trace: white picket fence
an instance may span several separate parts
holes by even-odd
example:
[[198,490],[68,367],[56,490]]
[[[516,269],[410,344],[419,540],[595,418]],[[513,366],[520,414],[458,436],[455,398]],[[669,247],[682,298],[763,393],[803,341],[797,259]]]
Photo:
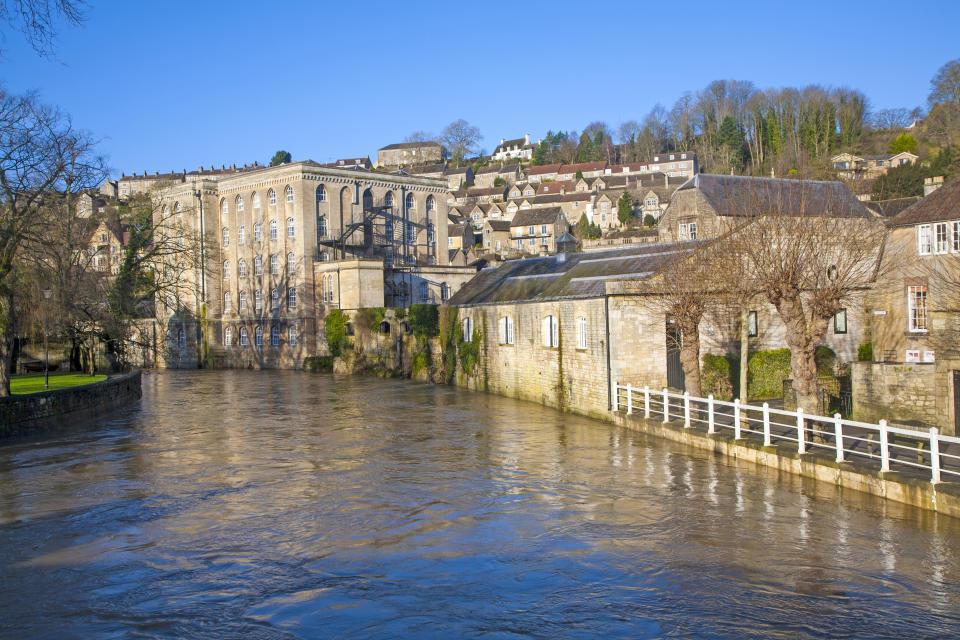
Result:
[[926,432],[889,426],[884,419],[875,424],[845,419],[838,413],[831,417],[805,414],[801,407],[794,411],[771,408],[766,402],[760,406],[715,400],[712,395],[704,398],[671,392],[665,388],[661,391],[615,384],[615,410],[625,409],[627,414],[642,411],[644,418],[660,417],[665,422],[682,419],[685,429],[697,424],[705,426],[708,434],[715,434],[722,430],[732,431],[735,439],[751,437],[762,438],[765,447],[786,441],[796,443],[798,453],[803,454],[814,449],[825,449],[834,452],[837,462],[861,458],[879,462],[880,471],[916,469],[929,471],[930,482],[936,483],[942,480],[960,481],[960,438],[942,435],[933,427]]

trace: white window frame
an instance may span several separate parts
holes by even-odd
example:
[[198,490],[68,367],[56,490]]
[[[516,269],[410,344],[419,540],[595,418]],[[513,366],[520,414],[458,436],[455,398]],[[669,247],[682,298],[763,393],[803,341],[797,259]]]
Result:
[[950,235],[947,221],[933,224],[933,253],[939,255],[949,253],[950,249]]
[[577,349],[582,350],[587,350],[587,322],[585,317],[579,317],[577,320]]
[[271,325],[271,346],[279,346],[279,327],[276,325]]
[[951,251],[955,253],[960,251],[960,221],[954,221],[951,223],[952,229],[952,242]]
[[288,342],[290,346],[297,346],[297,329],[295,325],[291,325],[288,330]]
[[245,241],[245,225],[240,225],[238,228],[238,245],[242,246]]
[[248,333],[246,327],[241,327],[239,331],[239,344],[242,348],[248,346]]
[[557,348],[559,344],[559,325],[557,317],[553,315],[548,315],[543,318],[541,326],[541,336],[543,346],[550,348]]
[[238,278],[245,277],[247,276],[247,272],[246,263],[245,259],[242,258],[238,260],[238,268],[237,270],[238,274]]
[[290,203],[294,203],[294,191],[291,186],[287,186],[285,192],[285,196],[286,202]]
[[262,276],[263,272],[262,265],[262,256],[256,256],[254,260],[254,276]]
[[268,192],[268,199],[269,205],[274,206],[277,204],[277,199],[275,190],[271,189]]
[[275,253],[270,255],[270,271],[271,275],[279,275],[280,271],[278,254]]
[[254,242],[260,243],[262,236],[261,229],[261,223],[258,222],[254,224]]
[[296,275],[297,271],[296,257],[294,252],[290,252],[287,256],[287,270],[289,275]]
[[230,242],[230,233],[228,227],[224,227],[222,230],[222,243],[223,247],[228,247]]
[[289,309],[297,309],[297,293],[295,287],[290,287],[288,290],[287,303]]
[[263,331],[262,326],[256,326],[254,334],[255,346],[262,347],[263,345]]
[[930,255],[932,250],[931,226],[927,224],[917,226],[917,249],[919,255]]
[[464,342],[468,342],[472,341],[474,329],[474,322],[472,317],[468,316],[463,319],[462,324],[463,338]]
[[[908,325],[909,331],[913,333],[926,333],[929,328],[929,308],[928,289],[926,285],[910,285],[907,289]],[[917,305],[918,297],[921,303]]]
[[295,221],[293,217],[287,217],[287,236],[291,238],[295,237]]
[[254,309],[257,314],[261,313],[263,308],[262,301],[262,293],[259,289],[255,291],[255,296]]
[[247,307],[247,298],[246,291],[240,291],[238,295],[238,311],[245,311]]
[[500,344],[509,345],[515,344],[514,327],[514,319],[510,316],[505,316],[500,318]]
[[223,336],[224,342],[224,347],[228,347],[232,346],[232,331],[231,327],[225,327]]
[[231,313],[231,296],[230,292],[225,292],[223,295],[223,313],[227,314]]
[[269,226],[270,230],[270,240],[278,240],[278,224],[276,219],[272,219]]

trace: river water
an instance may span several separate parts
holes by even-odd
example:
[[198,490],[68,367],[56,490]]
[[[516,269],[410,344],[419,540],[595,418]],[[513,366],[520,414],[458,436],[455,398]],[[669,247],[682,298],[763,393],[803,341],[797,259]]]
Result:
[[409,382],[280,372],[154,372],[144,375],[142,404],[109,422],[0,445],[0,636],[12,638],[512,638],[673,637],[724,638],[868,637],[883,638],[960,638],[960,521],[717,457],[606,425],[511,399]]

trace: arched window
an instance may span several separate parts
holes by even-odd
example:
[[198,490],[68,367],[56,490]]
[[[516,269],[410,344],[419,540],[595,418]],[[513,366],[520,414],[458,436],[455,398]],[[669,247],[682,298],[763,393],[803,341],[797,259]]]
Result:
[[325,202],[327,199],[326,193],[324,185],[321,184],[317,187],[316,192],[316,200],[319,204],[319,202]]
[[406,240],[408,243],[412,243],[416,242],[416,230],[415,226],[413,222],[408,222],[406,226]]
[[441,302],[446,302],[449,296],[449,290],[448,285],[443,281],[440,286],[441,294]]
[[262,311],[262,294],[260,290],[256,290],[255,293],[254,311],[258,314]]
[[238,299],[238,310],[242,312],[246,311],[247,305],[247,296],[246,291],[240,291]]
[[223,279],[228,280],[230,277],[230,261],[228,260],[223,262]]
[[255,346],[263,346],[263,332],[262,327],[258,326],[255,329]]
[[280,273],[279,258],[278,254],[271,254],[270,259],[270,266],[272,275],[276,275]]
[[255,192],[252,196],[252,206],[254,211],[259,211],[261,207],[261,203],[259,194]]
[[241,277],[246,277],[247,273],[247,269],[245,259],[241,258],[238,262],[238,277],[243,278]]
[[177,343],[178,341],[178,348],[182,350],[186,348],[186,336],[185,332],[182,328],[178,330]]
[[394,197],[392,191],[388,191],[384,197],[384,206],[390,208],[394,207]]
[[261,223],[258,222],[254,224],[254,242],[261,242]]
[[271,292],[271,310],[279,309],[279,290],[275,288]]
[[559,327],[557,318],[551,314],[543,318],[541,332],[543,346],[555,348],[558,347],[559,341]]
[[428,216],[435,211],[435,200],[433,195],[428,195],[426,202],[426,212]]
[[181,231],[178,229],[176,235],[176,244],[178,249],[182,249],[184,245],[183,235]]
[[327,223],[326,216],[322,215],[318,217],[317,228],[318,237],[326,237],[327,233]]
[[224,329],[224,346],[229,348],[232,344],[232,330],[229,326]]
[[270,240],[278,240],[278,225],[276,220],[270,220]]
[[296,326],[291,325],[288,330],[288,342],[290,346],[297,346],[297,330]]
[[256,256],[254,259],[254,276],[262,276],[262,257]]
[[223,314],[227,314],[231,312],[231,295],[229,292],[225,292],[223,298]]
[[295,237],[295,226],[294,219],[295,218],[291,217],[287,219],[287,233],[288,237]]
[[406,196],[406,209],[409,211],[415,210],[416,206],[415,199],[413,193],[408,193]]
[[463,340],[467,342],[472,341],[474,329],[473,317],[469,317],[464,318],[462,325],[463,331]]
[[242,196],[237,196],[236,201],[236,208],[238,213],[243,212],[244,210],[244,201]]
[[279,346],[279,328],[275,325],[271,327],[271,346]]
[[245,225],[240,225],[238,228],[238,245],[241,246],[245,243]]
[[226,199],[222,199],[221,204],[221,213],[224,220],[228,220],[229,208],[228,203]]
[[[169,209],[167,205],[163,205],[161,213],[161,219],[165,220],[169,217],[170,213]],[[83,211],[85,211],[85,205]]]
[[287,256],[287,264],[288,274],[295,275],[297,271],[296,260],[295,253],[291,252]]
[[297,295],[296,288],[292,287],[288,289],[288,308],[293,309],[297,308]]
[[287,203],[294,203],[294,191],[291,186],[287,186],[285,190],[285,198]]
[[587,349],[587,322],[585,317],[579,317],[577,320],[577,349],[583,350]]
[[248,333],[246,327],[241,327],[239,330],[239,343],[242,348],[248,346]]
[[229,228],[225,226],[222,230],[222,243],[224,247],[229,246],[230,236]]
[[271,188],[268,192],[268,201],[269,205],[274,206],[277,204],[276,192]]
[[182,220],[183,209],[181,204],[177,201],[174,206],[174,210],[175,214],[178,219],[178,220]]
[[514,345],[514,322],[512,317],[508,316],[505,316],[500,319],[499,326],[500,344]]

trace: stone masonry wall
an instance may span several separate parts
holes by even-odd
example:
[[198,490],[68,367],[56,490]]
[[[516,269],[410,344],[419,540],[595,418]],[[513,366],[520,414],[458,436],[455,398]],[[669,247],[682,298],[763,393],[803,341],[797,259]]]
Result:
[[854,417],[858,420],[872,422],[884,419],[891,423],[901,423],[913,426],[943,426],[938,419],[935,379],[936,375],[934,364],[910,363],[906,364],[858,362],[852,365],[852,387],[854,402]]

